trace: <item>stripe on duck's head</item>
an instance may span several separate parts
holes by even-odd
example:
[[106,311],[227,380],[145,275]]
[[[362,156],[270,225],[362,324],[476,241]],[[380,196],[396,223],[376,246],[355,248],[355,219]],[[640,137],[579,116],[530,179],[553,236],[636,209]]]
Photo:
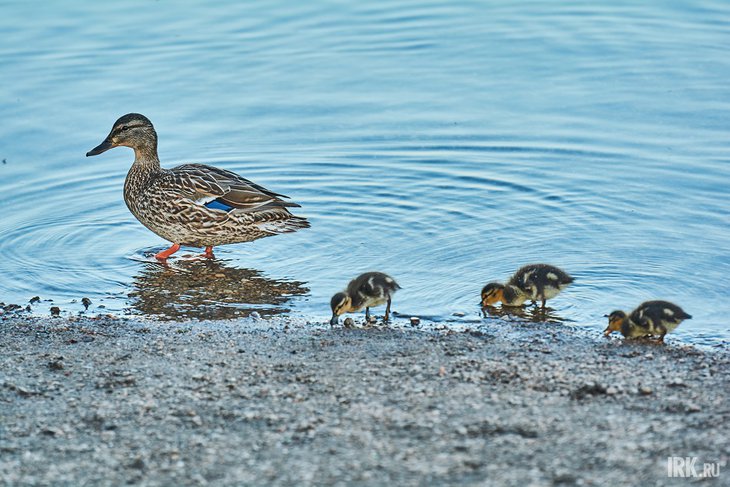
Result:
[[150,120],[143,115],[136,113],[130,113],[119,118],[114,124],[110,132],[104,141],[96,147],[86,153],[87,157],[97,155],[117,146],[126,146],[134,149],[136,154],[143,152],[153,154],[156,158],[157,140],[157,134]]
[[481,305],[483,308],[497,303],[503,301],[504,297],[503,296],[505,286],[503,284],[495,282],[486,284],[481,292]]
[[627,317],[626,313],[620,310],[616,310],[605,316],[608,317],[608,325],[604,332],[604,336],[608,336],[615,331],[620,332],[623,324]]

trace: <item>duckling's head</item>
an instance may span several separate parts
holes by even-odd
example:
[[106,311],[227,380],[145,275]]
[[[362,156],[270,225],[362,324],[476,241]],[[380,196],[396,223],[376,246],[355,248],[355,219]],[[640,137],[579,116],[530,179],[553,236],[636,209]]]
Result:
[[135,113],[131,113],[121,117],[115,122],[111,131],[104,141],[86,154],[87,157],[97,155],[117,146],[126,146],[134,149],[137,156],[142,155],[153,155],[156,159],[157,141],[157,135],[153,126],[148,118],[140,114]]
[[604,332],[604,336],[609,336],[612,332],[616,331],[620,332],[623,324],[627,317],[626,313],[622,311],[618,310],[612,312],[608,315],[604,315],[608,318],[608,326]]
[[350,296],[343,292],[339,292],[332,297],[331,302],[331,307],[333,314],[330,323],[333,326],[338,324],[338,317],[343,314],[349,311],[351,307],[352,302]]
[[495,304],[504,300],[504,292],[505,286],[500,283],[492,282],[485,285],[481,292],[481,304],[482,308]]

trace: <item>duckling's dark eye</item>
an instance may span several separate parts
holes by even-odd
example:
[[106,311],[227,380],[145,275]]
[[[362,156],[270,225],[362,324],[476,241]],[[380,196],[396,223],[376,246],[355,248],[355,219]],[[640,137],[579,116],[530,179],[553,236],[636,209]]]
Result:
[[123,125],[120,129],[120,131],[124,131],[128,130],[129,127],[127,125]]

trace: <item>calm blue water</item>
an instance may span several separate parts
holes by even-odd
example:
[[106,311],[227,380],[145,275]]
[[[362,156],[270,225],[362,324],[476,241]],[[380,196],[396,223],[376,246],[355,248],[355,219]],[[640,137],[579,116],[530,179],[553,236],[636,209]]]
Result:
[[[265,315],[282,311],[326,321],[329,297],[362,270],[380,270],[393,274],[403,287],[393,306],[400,313],[445,319],[455,312],[467,312],[463,320],[476,319],[479,289],[489,280],[503,279],[524,263],[548,261],[575,275],[576,285],[551,302],[557,319],[598,330],[605,328],[604,314],[616,308],[630,309],[645,299],[669,299],[695,316],[674,335],[682,342],[713,344],[728,339],[730,243],[730,2],[465,2],[232,2],[224,7],[204,4],[137,1],[118,3],[68,1],[40,5],[21,1],[0,3],[0,141],[0,209],[0,301],[25,303],[36,294],[71,313],[83,308],[72,301],[87,297],[108,311],[167,317],[237,317],[256,309]],[[218,249],[213,264],[177,259],[167,268],[147,261],[147,254],[167,244],[139,224],[124,206],[121,191],[133,154],[123,147],[90,159],[83,155],[105,137],[116,117],[134,111],[148,115],[158,130],[163,166],[200,161],[233,170],[300,203],[313,228],[296,233]],[[47,314],[48,301],[35,307]]]

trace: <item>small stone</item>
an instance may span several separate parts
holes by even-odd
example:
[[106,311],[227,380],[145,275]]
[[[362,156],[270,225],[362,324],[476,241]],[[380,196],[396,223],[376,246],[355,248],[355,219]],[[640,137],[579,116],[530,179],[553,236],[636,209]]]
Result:
[[41,433],[47,436],[56,437],[64,436],[64,431],[59,428],[52,427],[48,427],[41,430]]
[[52,316],[59,316],[60,314],[60,308],[56,306],[54,306],[50,308],[50,312]]
[[349,317],[344,320],[343,325],[346,328],[354,328],[354,320],[350,317]]
[[464,317],[466,314],[463,312],[455,312],[451,315],[453,316],[458,317]]
[[63,370],[65,367],[62,361],[63,359],[64,358],[59,356],[48,362],[48,368],[52,370]]
[[412,326],[416,326],[420,324],[420,318],[418,317],[410,317],[410,323]]
[[642,395],[651,395],[653,392],[651,388],[650,387],[642,386],[640,387],[639,388],[639,393]]
[[691,403],[686,406],[686,408],[687,412],[694,413],[699,412],[701,411],[701,407],[698,405],[694,403]]
[[35,304],[40,302],[41,300],[39,296],[35,296],[29,300],[30,304]]
[[256,320],[261,319],[261,315],[256,311],[254,311],[250,313],[249,317]]
[[87,311],[92,302],[89,298],[85,297],[80,301]]
[[608,395],[614,395],[618,393],[618,391],[616,387],[610,386],[606,389],[605,394]]

